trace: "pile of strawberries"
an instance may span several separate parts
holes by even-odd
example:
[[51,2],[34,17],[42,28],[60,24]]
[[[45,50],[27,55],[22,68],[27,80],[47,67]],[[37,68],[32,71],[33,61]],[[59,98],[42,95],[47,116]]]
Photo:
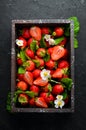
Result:
[[[43,108],[54,107],[54,102],[56,98],[57,95],[63,95],[63,101],[64,99],[65,104],[67,104],[69,100],[69,96],[70,96],[67,90],[66,89],[65,85],[61,83],[61,80],[64,78],[69,78],[69,65],[70,67],[68,60],[68,51],[65,46],[66,46],[67,42],[67,37],[65,37],[64,32],[64,28],[62,27],[55,27],[52,29],[49,27],[44,27],[32,26],[34,27],[30,27],[22,28],[21,33],[21,35],[19,32],[19,37],[18,35],[16,40],[17,64],[17,72],[16,85],[16,89],[15,94],[17,95],[16,102],[18,104],[22,107],[41,107]],[[43,80],[42,75],[45,76]],[[64,96],[65,92],[66,94],[66,96]]]

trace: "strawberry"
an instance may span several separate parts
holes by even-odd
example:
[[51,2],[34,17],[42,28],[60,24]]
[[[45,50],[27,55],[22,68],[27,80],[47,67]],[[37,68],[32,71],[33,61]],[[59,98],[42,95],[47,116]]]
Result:
[[54,99],[53,95],[45,92],[42,92],[40,95],[40,97],[43,97],[47,104],[48,102],[48,104],[52,101],[54,101]]
[[67,59],[69,54],[68,50],[66,49],[64,49],[64,54],[63,59]]
[[17,84],[17,88],[18,88],[24,91],[27,90],[28,86],[26,82],[22,81],[19,81]]
[[51,92],[52,91],[52,87],[50,83],[49,82],[46,86],[42,87],[41,88],[43,92]]
[[30,37],[30,33],[28,28],[23,28],[22,31],[22,37],[26,39],[28,39]]
[[18,65],[22,65],[23,62],[21,58],[17,58],[17,63]]
[[50,56],[53,50],[53,47],[50,47],[48,50],[48,54],[49,52]]
[[18,39],[23,41],[23,46],[20,46],[21,49],[23,49],[27,46],[27,42],[21,35]]
[[23,80],[24,74],[17,74],[18,81],[19,79],[20,81]]
[[49,34],[50,31],[48,27],[42,27],[41,30],[42,34]]
[[36,99],[32,98],[30,100],[29,98],[29,103],[31,106],[35,106],[35,100]]
[[64,87],[60,84],[55,84],[57,85],[53,86],[52,93],[55,95],[60,94],[64,91]]
[[44,60],[36,56],[35,55],[35,59],[39,62],[39,66],[42,67],[44,67]]
[[22,93],[20,94],[19,94],[18,98],[18,102],[22,105],[27,105],[29,102],[29,98],[26,94]]
[[35,63],[33,61],[29,60],[27,60],[27,61],[23,63],[23,68],[24,66],[26,70],[29,71],[33,71],[35,68]]
[[56,27],[53,33],[53,35],[59,37],[63,35],[64,33],[64,32],[63,28],[59,27]]
[[55,46],[54,48],[53,46],[53,50],[51,54],[51,59],[55,61],[60,59],[61,58],[65,55],[65,49],[63,47],[59,46]]
[[55,68],[55,62],[50,59],[50,60],[45,63],[45,65],[46,65],[48,69],[52,69]]
[[44,80],[40,77],[38,77],[38,78],[34,80],[33,84],[39,86],[45,86],[49,83],[48,82],[47,80]]
[[30,91],[33,91],[35,94],[37,96],[39,92],[39,87],[34,85],[33,85],[31,86],[30,87]]
[[27,71],[24,73],[24,81],[30,85],[34,84],[33,83],[33,76],[31,72]]
[[45,98],[39,97],[37,97],[35,101],[35,104],[37,107],[48,108],[48,106],[44,99]]
[[27,42],[28,46],[33,42],[33,38],[30,38],[30,40],[29,38]]
[[58,62],[58,67],[61,68],[69,68],[69,64],[68,61],[64,60],[62,60]]
[[40,41],[41,39],[41,29],[39,27],[35,26],[33,27],[31,27],[30,30],[30,34],[35,40]]
[[39,69],[35,69],[32,73],[35,79],[36,78],[40,76],[40,74],[41,70]]
[[62,78],[64,72],[63,69],[59,68],[57,68],[52,75],[52,78]]
[[66,44],[67,42],[67,38],[65,37],[63,41],[60,41],[62,42],[58,44],[61,46],[62,46]]
[[34,56],[34,52],[31,50],[27,48],[25,51],[26,56],[32,58],[33,60]]
[[39,48],[36,53],[39,58],[41,58],[45,56],[46,52],[47,51],[43,48]]

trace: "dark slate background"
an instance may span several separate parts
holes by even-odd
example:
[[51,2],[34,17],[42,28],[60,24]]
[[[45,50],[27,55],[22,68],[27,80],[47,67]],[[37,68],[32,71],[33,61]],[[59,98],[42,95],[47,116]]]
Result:
[[[86,107],[86,57],[86,8],[86,1],[84,0],[33,0],[0,0],[0,130],[25,130],[25,128],[33,130],[42,129],[55,130],[59,129],[60,130],[86,130],[86,111],[85,113]],[[73,114],[56,114],[58,113],[52,114],[18,114],[14,115],[10,114],[6,111],[6,101],[7,95],[10,89],[10,67],[11,67],[10,63],[11,37],[11,20],[14,19],[48,19],[53,18],[57,19],[62,18],[67,18],[71,16],[77,16],[80,22],[81,27],[80,32],[78,36],[79,44],[79,48],[75,50],[75,113]]]

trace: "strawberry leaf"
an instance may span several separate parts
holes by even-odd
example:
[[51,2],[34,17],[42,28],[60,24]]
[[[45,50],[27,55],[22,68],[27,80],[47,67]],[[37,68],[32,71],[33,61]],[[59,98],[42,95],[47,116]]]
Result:
[[49,53],[46,53],[44,57],[43,58],[45,62],[49,61],[50,60],[50,56]]
[[30,45],[30,49],[35,53],[38,48],[37,41],[35,40],[34,39]]
[[47,46],[46,47],[46,42],[44,40],[44,36],[42,36],[42,38],[40,42],[40,47],[42,48],[46,48]]
[[31,98],[35,96],[35,93],[31,91],[25,91],[25,95],[26,93],[30,98],[31,96]]
[[55,45],[57,45],[63,41],[64,39],[64,37],[60,37],[60,38],[55,39]]
[[65,85],[65,88],[67,88],[69,92],[71,90],[73,82],[71,78],[62,78],[61,81],[61,83]]
[[18,74],[24,74],[25,73],[25,69],[23,67],[19,67],[18,70]]
[[26,58],[24,50],[21,50],[20,53],[20,57],[24,63],[26,60]]

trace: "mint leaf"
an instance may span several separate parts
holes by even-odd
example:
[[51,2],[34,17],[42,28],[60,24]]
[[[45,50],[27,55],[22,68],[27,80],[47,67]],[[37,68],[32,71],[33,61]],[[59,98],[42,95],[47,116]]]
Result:
[[76,37],[80,29],[80,24],[77,18],[78,17],[70,17],[69,20],[73,20],[74,22],[74,36]]
[[78,48],[78,41],[75,37],[74,40],[74,48]]
[[34,39],[30,45],[30,48],[35,54],[37,47],[38,49],[37,45],[37,41],[35,40]]
[[55,45],[57,45],[63,41],[64,39],[64,37],[60,37],[56,39],[55,40]]
[[20,53],[20,57],[24,63],[26,60],[25,51],[23,50],[21,50]]
[[46,42],[44,40],[44,36],[42,36],[40,43],[40,47],[42,48],[46,48],[47,46],[46,47]]
[[25,73],[25,69],[23,67],[19,67],[18,70],[18,74],[24,74]]
[[69,89],[67,90],[70,91],[71,90],[73,81],[72,80],[71,78],[62,78],[61,83],[65,85],[65,88]]
[[50,54],[48,53],[47,52],[43,58],[45,62],[49,61],[50,59]]
[[11,92],[9,92],[7,96],[7,101],[6,106],[6,110],[10,112],[11,110]]

